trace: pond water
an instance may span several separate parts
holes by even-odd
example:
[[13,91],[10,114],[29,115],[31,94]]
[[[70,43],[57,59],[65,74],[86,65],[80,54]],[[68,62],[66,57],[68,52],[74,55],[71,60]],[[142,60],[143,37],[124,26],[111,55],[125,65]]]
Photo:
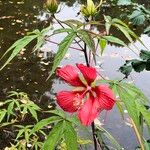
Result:
[[[60,81],[54,76],[50,80],[46,81],[48,74],[51,69],[53,60],[54,53],[57,49],[57,45],[50,43],[46,43],[41,50],[42,52],[34,54],[31,50],[32,49],[32,45],[28,47],[26,51],[22,51],[17,58],[12,61],[11,64],[4,68],[0,73],[0,99],[5,98],[7,92],[13,90],[21,91],[25,92],[29,95],[32,100],[39,104],[42,108],[46,108],[49,103],[54,103],[53,99],[56,93],[62,89],[68,89],[64,83]],[[48,20],[50,20],[50,16],[44,12],[43,7],[43,1],[35,0],[26,0],[22,1],[12,0],[4,0],[0,2],[0,57],[10,47],[13,42],[22,37],[29,31],[31,31],[37,28],[41,29],[48,25]],[[138,57],[134,54],[129,49],[111,45],[107,45],[105,53],[102,57],[98,58],[98,65],[101,65],[102,67],[97,66],[102,74],[106,77],[112,79],[116,79],[124,77],[117,69],[124,63],[124,60],[133,58]],[[114,108],[113,111],[109,112],[107,118],[105,127],[109,130],[124,148],[128,150],[133,150],[137,146],[136,139],[129,124],[127,118],[124,122],[118,114],[117,116],[118,111]],[[66,3],[62,3],[61,8],[61,12],[56,15],[60,20],[74,18],[81,18],[76,16],[79,11],[80,4],[75,1],[67,1]],[[137,86],[150,98],[150,91],[148,87],[150,87],[150,72],[145,71],[140,74],[133,72],[129,78],[129,81],[134,81]],[[73,49],[69,49],[69,51],[66,56],[64,60],[61,62],[61,66],[67,64],[74,64],[85,61],[83,55]],[[140,37],[146,46],[150,48],[150,39],[147,35],[143,35],[142,32],[144,27],[142,26],[137,28],[136,32]],[[120,12],[115,10],[118,9],[114,7],[110,8],[104,7],[103,9],[104,13],[108,8],[107,14],[111,13],[113,17],[117,17]],[[63,35],[52,38],[54,39],[51,40],[60,42],[64,35]],[[144,48],[137,42],[134,43],[141,49]],[[60,26],[56,23],[53,28],[59,28]],[[148,1],[144,1],[146,5],[150,5]],[[5,60],[0,62],[1,66]]]

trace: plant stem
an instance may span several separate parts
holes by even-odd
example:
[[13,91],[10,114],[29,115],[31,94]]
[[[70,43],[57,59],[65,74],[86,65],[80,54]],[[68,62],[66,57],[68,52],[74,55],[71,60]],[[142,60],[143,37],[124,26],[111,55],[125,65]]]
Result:
[[97,150],[97,140],[96,139],[95,126],[93,121],[91,127],[92,125],[92,131],[94,143],[94,149]]
[[[52,43],[56,45],[59,45],[59,43],[52,41],[48,39],[45,39],[45,41]],[[83,51],[84,50],[74,47],[70,46],[69,48],[74,49],[79,51]]]
[[88,59],[87,52],[86,43],[84,43],[84,53],[86,64],[89,68],[90,66]]
[[131,123],[133,126],[134,131],[136,135],[136,136],[141,148],[141,150],[144,150],[144,147],[142,138],[133,120],[131,118]]
[[[58,23],[62,28],[66,28],[62,25],[61,21],[59,21],[53,14],[53,17]],[[81,43],[77,43],[79,42],[75,39],[74,40],[79,46],[83,51],[83,47],[79,44]]]
[[[97,150],[97,140],[96,139],[95,126],[93,121],[91,126],[92,128],[93,139],[94,143],[94,150]],[[84,43],[84,54],[86,62],[86,64],[89,68],[90,66],[88,59],[86,45],[86,43]]]

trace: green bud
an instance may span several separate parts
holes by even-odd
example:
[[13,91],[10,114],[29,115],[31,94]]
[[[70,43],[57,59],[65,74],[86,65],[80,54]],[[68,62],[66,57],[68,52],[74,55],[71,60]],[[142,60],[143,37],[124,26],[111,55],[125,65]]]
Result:
[[94,16],[97,12],[97,10],[92,0],[87,0],[87,5],[86,6],[84,5],[81,6],[81,13],[86,17]]
[[58,5],[57,0],[47,0],[45,4],[46,7],[49,12],[53,14],[56,13],[57,9],[58,9]]

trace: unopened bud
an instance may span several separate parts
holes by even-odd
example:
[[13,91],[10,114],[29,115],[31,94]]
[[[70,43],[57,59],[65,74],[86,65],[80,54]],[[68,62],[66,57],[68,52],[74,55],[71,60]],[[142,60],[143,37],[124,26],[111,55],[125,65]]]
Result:
[[81,13],[86,17],[94,16],[97,12],[97,10],[92,0],[87,0],[87,5],[86,6],[84,5],[81,6]]
[[47,0],[45,4],[46,7],[49,12],[53,14],[56,13],[57,9],[58,9],[58,5],[57,0]]

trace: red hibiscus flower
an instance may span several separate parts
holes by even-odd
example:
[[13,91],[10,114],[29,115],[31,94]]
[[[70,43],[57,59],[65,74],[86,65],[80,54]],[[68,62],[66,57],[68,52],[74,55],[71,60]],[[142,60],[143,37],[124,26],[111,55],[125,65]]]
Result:
[[[77,112],[79,118],[82,124],[86,126],[90,125],[102,110],[111,110],[115,102],[114,97],[114,96],[111,89],[106,85],[93,86],[95,84],[91,84],[96,80],[97,75],[96,74],[96,69],[92,67],[88,67],[83,65],[84,64],[77,64],[77,68],[70,65],[66,65],[65,67],[58,69],[57,70],[57,75],[67,82],[69,84],[77,88],[71,91],[63,91],[59,92],[56,96],[57,102],[61,108],[65,111],[70,112],[70,113]],[[78,74],[80,70],[81,74]]]

